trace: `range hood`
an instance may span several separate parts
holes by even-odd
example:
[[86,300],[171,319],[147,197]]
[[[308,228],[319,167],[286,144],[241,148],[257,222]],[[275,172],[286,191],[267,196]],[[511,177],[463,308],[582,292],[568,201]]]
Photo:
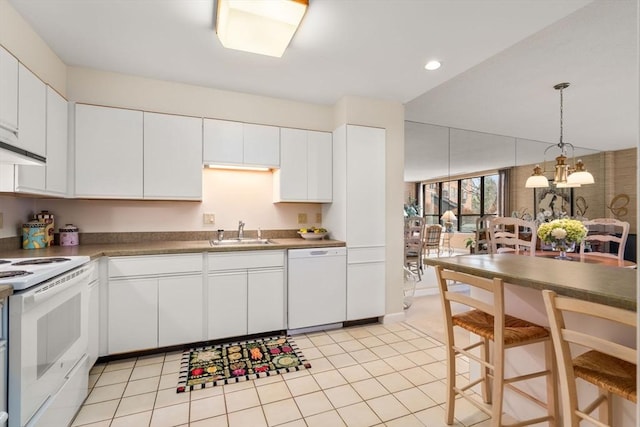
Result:
[[37,154],[27,151],[16,146],[18,141],[15,133],[0,126],[0,163],[7,164],[23,165],[44,166],[46,162],[46,158]]

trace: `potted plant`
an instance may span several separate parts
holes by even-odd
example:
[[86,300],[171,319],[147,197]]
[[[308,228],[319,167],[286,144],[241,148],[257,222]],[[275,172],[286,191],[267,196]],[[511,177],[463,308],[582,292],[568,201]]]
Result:
[[470,254],[474,254],[475,252],[476,242],[474,237],[468,237],[465,241],[465,247],[469,248]]

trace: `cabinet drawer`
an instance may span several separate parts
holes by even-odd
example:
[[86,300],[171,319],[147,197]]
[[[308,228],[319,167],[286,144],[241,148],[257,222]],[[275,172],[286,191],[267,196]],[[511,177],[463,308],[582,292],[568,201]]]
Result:
[[280,267],[284,266],[284,251],[275,250],[273,251],[257,251],[237,252],[221,254],[209,254],[208,263],[208,267],[209,271],[215,271],[241,269],[247,269],[271,267]]
[[108,269],[109,278],[132,276],[147,276],[151,275],[155,276],[188,273],[201,273],[203,268],[203,261],[202,254],[177,255],[166,255],[138,257],[137,256],[109,258]]

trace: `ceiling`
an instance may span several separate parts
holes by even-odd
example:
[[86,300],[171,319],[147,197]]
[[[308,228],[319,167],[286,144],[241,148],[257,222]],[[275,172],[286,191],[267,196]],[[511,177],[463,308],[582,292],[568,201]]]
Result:
[[[220,44],[214,32],[214,0],[8,0],[66,64],[280,98],[331,105],[347,94],[406,103],[406,119],[550,142],[556,141],[558,130],[558,95],[551,86],[564,80],[573,84],[565,93],[566,136],[579,146],[603,149],[627,148],[636,144],[638,127],[637,34],[637,0],[515,0],[312,0],[300,29],[281,59],[225,49]],[[444,62],[441,70],[425,72],[423,64],[434,57]]]

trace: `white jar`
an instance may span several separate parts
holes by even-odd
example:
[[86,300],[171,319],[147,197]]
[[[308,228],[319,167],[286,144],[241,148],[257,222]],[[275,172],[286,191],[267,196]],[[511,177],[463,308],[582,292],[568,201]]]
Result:
[[64,227],[59,229],[60,239],[60,246],[75,246],[79,245],[79,237],[78,228],[71,224],[66,224]]

